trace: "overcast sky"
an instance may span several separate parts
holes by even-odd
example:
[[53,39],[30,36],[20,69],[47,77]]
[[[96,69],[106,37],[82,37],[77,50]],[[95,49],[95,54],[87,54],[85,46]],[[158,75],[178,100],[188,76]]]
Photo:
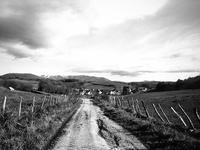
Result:
[[200,0],[0,0],[0,75],[7,73],[32,73],[38,75],[88,75],[105,77],[111,80],[128,81],[158,80],[167,81],[174,81],[199,75],[200,70]]

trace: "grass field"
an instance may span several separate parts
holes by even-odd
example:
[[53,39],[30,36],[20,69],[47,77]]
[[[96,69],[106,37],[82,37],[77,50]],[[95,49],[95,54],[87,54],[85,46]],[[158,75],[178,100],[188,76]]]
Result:
[[101,82],[96,82],[98,81],[90,83],[85,83],[84,86],[84,88],[89,89],[96,89],[107,90],[111,90],[115,89],[122,90],[123,85],[124,86],[127,86],[127,83],[113,81]]
[[[158,102],[161,105],[164,111],[167,115],[169,119],[172,123],[182,125],[182,123],[180,120],[171,109],[170,107],[172,106],[183,118],[186,122],[189,126],[189,124],[186,118],[182,112],[181,111],[177,104],[179,103],[182,106],[193,122],[195,127],[200,129],[200,125],[197,120],[194,114],[193,108],[197,108],[199,111],[200,114],[200,89],[195,89],[197,90],[184,90],[176,91],[160,92],[146,93],[136,94],[125,96],[126,97],[130,99],[138,99],[138,101],[144,101],[151,116],[157,118],[158,120],[158,118],[152,106],[153,103],[157,106]],[[139,103],[141,107],[142,107],[141,103]],[[159,108],[157,107],[158,110],[160,112]]]
[[[16,81],[18,83],[23,83],[27,85],[30,85],[32,88],[37,89],[38,89],[39,81],[33,80],[29,80],[15,79],[7,79],[7,81]],[[2,79],[0,79],[0,86],[4,80]]]
[[[26,92],[16,91],[11,91],[7,89],[0,87],[0,104],[1,108],[0,117],[0,149],[5,150],[9,149],[16,150],[24,150],[31,149],[38,150],[45,146],[51,138],[57,131],[62,125],[62,124],[69,115],[79,107],[80,101],[75,95],[67,98],[60,99],[58,103],[48,103],[51,101],[46,100],[44,107],[42,107],[42,99],[45,95]],[[7,96],[6,111],[3,115],[2,111],[2,107],[3,101],[5,96]],[[19,105],[21,96],[23,97],[21,117],[18,113],[19,109]],[[35,105],[33,113],[32,111],[32,106],[33,97],[35,97]]]
[[[116,122],[129,131],[134,135],[138,137],[146,147],[150,150],[167,150],[171,149],[180,150],[187,150],[189,149],[194,150],[198,150],[200,146],[200,130],[192,131],[187,128],[183,127],[180,121],[175,115],[170,108],[172,106],[183,116],[181,112],[177,106],[177,103],[180,103],[195,123],[195,127],[199,129],[199,125],[196,120],[196,119],[193,115],[192,107],[198,107],[199,109],[199,104],[200,90],[189,90],[185,91],[162,92],[154,93],[143,93],[131,95],[124,96],[124,99],[128,98],[131,99],[138,99],[139,101],[143,100],[147,106],[151,116],[155,118],[149,118],[143,117],[134,113],[129,109],[123,107],[119,107],[111,104],[108,100],[103,97],[96,97],[93,99],[93,103],[101,108],[105,115]],[[162,123],[158,118],[153,110],[152,103],[157,104],[161,104],[168,117],[173,124]]]

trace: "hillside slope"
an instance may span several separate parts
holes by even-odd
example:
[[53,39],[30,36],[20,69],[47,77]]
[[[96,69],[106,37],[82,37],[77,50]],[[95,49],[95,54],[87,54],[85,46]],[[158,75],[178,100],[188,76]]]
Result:
[[5,74],[1,76],[0,77],[0,78],[5,79],[16,79],[31,80],[40,79],[42,78],[38,76],[30,73],[7,73],[9,74]]

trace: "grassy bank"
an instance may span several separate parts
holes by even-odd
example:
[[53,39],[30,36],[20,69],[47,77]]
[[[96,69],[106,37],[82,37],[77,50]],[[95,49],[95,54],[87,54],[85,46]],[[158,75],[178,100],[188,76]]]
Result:
[[134,135],[139,138],[144,145],[149,149],[155,150],[156,149],[164,150],[171,149],[179,150],[188,149],[193,150],[191,149],[198,150],[200,146],[199,133],[192,133],[186,129],[185,129],[180,126],[174,126],[158,122],[153,119],[139,118],[134,115],[131,111],[132,110],[126,110],[114,107],[104,100],[95,98],[93,101],[93,103],[101,108],[106,116],[113,120],[129,131]]
[[29,149],[34,150],[38,150],[45,146],[52,137],[62,125],[62,124],[68,116],[70,112],[78,108],[81,102],[78,98],[74,96],[69,98],[67,101],[62,101],[53,105],[45,105],[41,108],[42,101],[37,101],[33,114],[31,111],[32,96],[30,101],[27,96],[27,99],[23,104],[21,116],[18,116],[18,110],[19,100],[17,100],[20,95],[24,97],[29,95],[38,97],[40,95],[29,93],[14,92],[10,93],[9,91],[4,91],[8,98],[8,103],[7,108],[5,114],[0,113],[0,150],[25,150]]
[[160,104],[171,122],[174,124],[179,125],[183,125],[181,121],[174,112],[170,109],[171,106],[180,114],[187,124],[188,126],[189,124],[189,123],[187,119],[183,113],[180,109],[177,104],[179,103],[184,109],[191,119],[194,124],[195,128],[200,129],[200,126],[198,121],[195,116],[193,108],[197,108],[199,112],[200,110],[200,89],[197,89],[193,90],[182,90],[176,91],[158,92],[146,93],[129,95],[125,96],[126,98],[133,99],[138,99],[140,107],[142,108],[142,105],[140,101],[144,101],[145,104],[151,116],[157,119],[159,119],[152,106],[152,104],[155,104],[157,108],[157,104]]

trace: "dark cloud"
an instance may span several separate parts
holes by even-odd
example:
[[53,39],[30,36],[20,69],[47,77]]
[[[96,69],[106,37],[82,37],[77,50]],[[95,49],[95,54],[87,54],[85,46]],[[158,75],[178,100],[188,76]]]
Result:
[[137,77],[147,73],[155,73],[155,71],[144,70],[136,71],[123,71],[117,70],[119,71],[111,71],[111,74],[114,75],[124,76]]
[[11,42],[20,43],[27,46],[31,49],[43,48],[48,46],[47,43],[47,38],[41,23],[41,15],[45,13],[47,14],[50,12],[62,11],[67,4],[64,0],[52,1],[54,0],[41,0],[43,1],[37,0],[32,1],[26,0],[21,1],[9,0],[1,0],[0,9],[0,42]]
[[27,46],[32,49],[33,49],[39,48],[47,46],[45,44],[45,36],[40,23],[39,20],[39,16],[41,12],[40,7],[40,5],[36,5],[37,3],[26,1],[21,2],[17,1],[12,1],[3,0],[2,2],[1,0],[0,13],[1,13],[0,18],[0,41],[5,42],[11,42],[11,43],[15,42],[20,43]]
[[111,70],[107,69],[109,70],[86,70],[80,69],[76,69],[71,71],[74,71],[72,72],[81,73],[110,73],[112,75],[124,76],[137,77],[143,74],[150,73],[154,73],[154,71],[143,70],[139,71],[129,71],[119,70],[115,70],[109,69]]
[[196,27],[199,26],[200,22],[200,17],[199,19],[200,13],[199,9],[200,5],[200,1],[198,0],[191,0],[193,1],[185,0],[170,0],[168,4],[162,9],[158,12],[158,18],[156,19],[163,20],[161,21],[165,20],[164,22],[167,24],[175,25],[179,24],[183,24],[187,26],[188,25],[195,25]]
[[[126,24],[121,24],[119,32],[121,31],[120,36],[124,37],[123,35],[127,36],[126,37],[126,41],[132,41],[136,40],[137,42],[138,37],[143,37],[154,32],[157,33],[158,37],[154,38],[151,39],[151,43],[153,44],[157,43],[162,45],[163,46],[164,44],[168,45],[178,39],[179,41],[175,41],[180,43],[182,39],[190,37],[193,38],[193,41],[197,41],[200,37],[200,27],[199,29],[200,23],[200,10],[199,12],[200,5],[200,1],[198,0],[192,0],[192,2],[188,0],[169,0],[169,2],[161,9],[154,15],[150,16],[146,16],[144,19],[140,20],[131,20],[126,22]],[[141,45],[140,47],[131,47],[131,50],[138,49],[140,49]],[[109,35],[112,36],[115,34],[115,38],[118,35],[114,33],[118,31],[117,31],[113,31],[113,33]],[[199,47],[199,42],[197,42],[197,47]],[[194,47],[196,45],[191,45],[190,47]]]
[[145,74],[156,73],[193,73],[198,71],[194,69],[175,70],[173,70],[159,71],[143,70],[132,71],[118,70],[111,70],[113,69],[107,70],[90,70],[76,69],[71,71],[74,71],[72,72],[81,73],[110,73],[111,75],[126,76],[133,77],[137,77]]
[[[49,14],[47,13],[53,12],[62,11],[67,4],[64,0],[52,1],[54,0],[41,0],[43,1],[37,0],[32,1],[26,0],[17,1],[13,0],[1,0],[0,5],[0,48],[4,49],[4,51],[3,52],[13,56],[16,58],[22,58],[29,57],[28,51],[33,50],[40,48],[47,48],[48,46],[48,39],[47,34],[42,25],[42,20],[41,16],[44,14]],[[17,44],[26,47],[27,51],[26,50],[22,50],[14,46]]]
[[29,53],[30,49],[29,51],[23,47],[23,50],[22,47],[20,48],[17,46],[9,45],[9,43],[5,44],[6,43],[1,44],[3,43],[0,43],[0,48],[1,46],[0,52],[5,53],[12,56],[16,59],[24,58],[28,58],[33,57],[31,53],[30,51]]
[[177,54],[173,54],[168,57],[170,58],[176,58],[181,57],[181,54],[175,53]]
[[32,49],[41,48],[41,47],[45,47],[45,38],[40,31],[34,21],[30,20],[23,21],[27,18],[8,18],[10,19],[2,18],[4,19],[0,19],[0,40],[3,42],[16,42],[26,45]]
[[78,68],[70,70],[77,73],[107,73],[110,71],[106,70],[95,70],[85,69],[81,69]]
[[111,73],[112,75],[125,76],[137,77],[137,76],[141,75],[140,72],[135,72],[121,71],[112,71]]
[[113,75],[125,76],[136,77],[140,76],[144,74],[155,73],[193,73],[198,71],[194,69],[186,69],[184,70],[175,70],[159,71],[150,71],[146,70],[145,72],[145,70],[129,72],[130,71],[111,71],[110,73]]
[[193,73],[198,71],[194,69],[186,69],[184,70],[174,70],[164,71],[164,73]]
[[10,55],[15,57],[17,59],[22,58],[26,58],[31,57],[31,55],[17,49],[11,47],[6,49],[6,53]]
[[156,14],[155,17],[151,17],[147,20],[149,25],[150,22],[150,26],[156,30],[160,30],[162,34],[161,35],[162,37],[160,38],[161,42],[168,44],[168,42],[172,42],[178,37],[182,39],[192,35],[197,39],[197,38],[199,38],[200,27],[199,29],[200,23],[200,10],[199,12],[200,5],[200,1],[198,0],[191,0],[193,1],[185,0],[170,0],[167,5]]

